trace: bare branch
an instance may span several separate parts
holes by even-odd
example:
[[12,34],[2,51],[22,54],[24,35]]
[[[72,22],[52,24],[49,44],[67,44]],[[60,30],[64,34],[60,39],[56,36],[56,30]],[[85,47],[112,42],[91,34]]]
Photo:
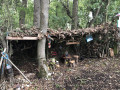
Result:
[[62,4],[66,11],[68,16],[72,19],[72,16],[68,7],[60,0],[61,4]]
[[95,15],[91,21],[89,22],[87,26],[90,27],[91,27],[99,13],[102,6],[102,3],[101,3],[99,8],[97,10]]

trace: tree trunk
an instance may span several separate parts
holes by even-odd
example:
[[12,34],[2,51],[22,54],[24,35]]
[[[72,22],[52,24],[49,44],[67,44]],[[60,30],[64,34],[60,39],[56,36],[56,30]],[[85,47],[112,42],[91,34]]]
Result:
[[34,26],[37,26],[35,27],[40,28],[40,0],[34,0],[34,21],[33,22]]
[[22,24],[25,24],[25,16],[26,14],[24,9],[27,8],[27,0],[22,0],[22,9],[20,10],[19,17],[19,26],[21,27]]
[[[38,41],[38,50],[37,48],[38,52],[38,65],[40,66],[38,66],[40,73],[40,77],[46,77],[48,74],[48,68],[46,64],[48,64],[46,62],[45,47],[46,41],[46,37],[42,38],[44,39]],[[40,0],[40,11],[41,9],[40,14],[40,19],[41,17],[40,24],[40,30],[42,30],[43,34],[46,34],[48,26],[48,13],[49,1],[47,0]]]
[[[49,1],[47,0],[34,0],[34,24],[36,27],[40,27],[40,30],[42,30],[43,34],[46,34],[48,25],[48,13]],[[45,49],[46,39],[45,36],[42,40],[38,40],[37,52],[38,64],[38,71],[39,69],[38,77],[43,78],[41,77],[46,77],[48,74],[48,67],[46,65],[46,60]]]
[[46,38],[41,39],[43,40],[38,40],[38,45],[37,52],[38,62],[38,66],[39,72],[38,77],[43,78],[41,77],[46,77],[48,73],[48,68],[46,64],[48,63],[46,63],[45,50]]
[[72,17],[72,29],[77,29],[78,19],[78,0],[73,0],[73,4]]

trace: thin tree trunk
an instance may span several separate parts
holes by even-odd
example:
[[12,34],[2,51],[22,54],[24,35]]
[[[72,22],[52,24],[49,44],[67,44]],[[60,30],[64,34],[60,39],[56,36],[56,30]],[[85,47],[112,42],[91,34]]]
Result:
[[20,10],[19,17],[19,26],[21,27],[22,24],[25,24],[25,16],[26,14],[24,9],[27,8],[27,0],[22,0],[22,9]]
[[35,27],[40,28],[40,0],[34,0],[34,21],[33,22],[34,26],[37,26]]
[[6,33],[2,30],[5,28],[1,29],[0,27],[0,39],[2,43],[2,48],[7,48],[7,43],[6,45],[5,37],[4,33]]
[[67,0],[66,2],[67,4],[68,9],[69,7],[69,0]]
[[106,12],[105,16],[106,16],[105,22],[109,21],[108,20],[108,8],[110,4],[110,0],[108,0],[107,3],[106,8]]
[[62,1],[63,0],[60,0],[61,3],[65,9],[68,16],[72,19],[72,17],[71,13],[69,9],[70,8],[66,6]]
[[[72,16],[69,8],[69,0],[66,1],[67,5],[65,5],[62,1],[62,0],[59,1],[61,2],[62,6],[65,8],[67,14],[72,19],[72,23],[73,23],[73,16]],[[77,22],[76,23],[78,24],[76,25],[77,27],[82,28],[79,24],[79,23],[77,19],[78,19],[78,16],[76,16],[77,18],[76,20]],[[78,14],[78,11],[77,11],[77,14]],[[78,8],[77,9],[78,10]],[[76,7],[76,6],[75,7]],[[77,6],[78,7],[78,6]],[[74,28],[74,27],[73,27]]]
[[57,9],[58,11],[58,4],[56,7],[56,16],[58,16]]
[[7,48],[7,43],[6,45],[5,37],[3,36],[1,36],[1,40],[2,42],[3,48]]
[[99,8],[97,10],[95,15],[91,21],[89,22],[91,23],[88,23],[87,27],[91,27],[99,13],[101,8],[102,8],[102,3],[101,3]]
[[72,29],[77,29],[78,19],[78,0],[73,0],[73,4],[72,17]]

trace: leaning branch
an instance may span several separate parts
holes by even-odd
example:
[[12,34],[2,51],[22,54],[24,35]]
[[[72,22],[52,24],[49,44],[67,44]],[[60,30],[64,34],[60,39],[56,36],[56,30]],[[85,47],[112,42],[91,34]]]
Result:
[[106,18],[105,21],[107,24],[108,18],[108,8],[110,4],[110,0],[108,0],[107,3],[105,10],[106,8],[106,16],[105,14]]
[[[21,71],[17,68],[15,64],[13,64],[13,62],[8,58],[7,60],[16,68],[27,81],[31,84],[31,82]],[[1,55],[5,58],[7,57],[3,54]]]
[[68,16],[72,19],[72,16],[68,7],[60,0],[61,4],[62,4],[66,11]]
[[99,8],[97,10],[95,15],[91,21],[90,22],[89,24],[88,22],[88,27],[91,27],[99,13],[102,6],[102,3],[101,3]]

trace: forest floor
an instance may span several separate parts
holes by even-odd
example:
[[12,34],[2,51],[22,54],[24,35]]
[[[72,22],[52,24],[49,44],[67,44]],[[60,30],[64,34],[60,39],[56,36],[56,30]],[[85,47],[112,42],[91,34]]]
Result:
[[[53,71],[53,73],[49,80],[45,79],[38,79],[35,74],[36,68],[36,64],[32,62],[26,62],[19,68],[24,71],[25,75],[30,79],[33,84],[32,85],[28,85],[20,74],[17,74],[15,77],[15,78],[17,82],[15,86],[14,84],[14,88],[18,88],[18,86],[25,89],[20,89],[23,90],[120,90],[120,58],[109,58],[105,59],[86,59],[80,62],[79,63],[77,66],[73,67],[66,67],[62,66]],[[12,89],[7,89],[10,90],[14,90]],[[21,83],[20,81],[21,79]],[[32,71],[34,72],[31,72]]]

